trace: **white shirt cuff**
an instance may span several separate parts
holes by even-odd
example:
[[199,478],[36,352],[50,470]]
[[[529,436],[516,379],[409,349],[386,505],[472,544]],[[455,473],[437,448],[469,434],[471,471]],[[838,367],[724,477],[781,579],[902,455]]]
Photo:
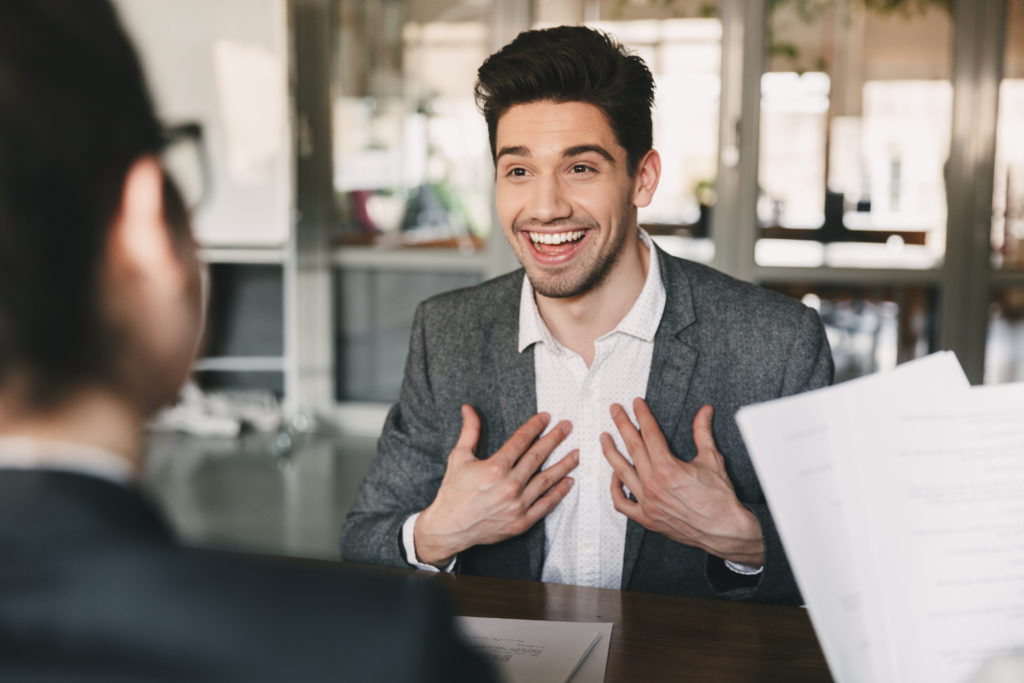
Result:
[[[420,562],[415,550],[414,535],[414,527],[420,513],[415,513],[408,518],[404,523],[402,527],[402,541],[407,562],[415,568],[426,571],[435,573],[443,571],[432,565]],[[446,573],[453,573],[457,558],[453,558],[451,562],[442,570]]]
[[762,573],[763,569],[763,565],[759,567],[754,567],[735,562],[728,560],[724,560],[725,566],[732,572],[746,576],[753,576]]

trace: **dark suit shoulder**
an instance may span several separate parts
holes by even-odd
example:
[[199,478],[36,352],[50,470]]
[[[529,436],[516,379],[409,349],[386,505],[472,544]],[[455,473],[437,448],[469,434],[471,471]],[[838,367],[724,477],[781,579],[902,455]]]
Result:
[[[439,586],[414,576],[382,576],[325,562],[310,564],[286,560],[256,559],[209,552],[181,550],[162,577],[173,593],[183,597],[188,613],[201,613],[203,603],[222,606],[228,617],[217,626],[237,632],[255,643],[276,644],[252,673],[254,677],[278,667],[281,676],[266,676],[275,680],[330,680],[335,679],[396,681],[489,680],[483,660],[462,645],[453,627],[451,607]],[[189,577],[201,586],[191,592],[184,584]]]
[[[818,335],[816,314],[801,302],[751,283],[740,280],[702,264],[669,256],[663,269],[675,269],[666,279],[667,294],[671,303],[674,297],[689,296],[694,317],[711,339],[751,337],[750,341],[756,343],[757,338],[766,336],[780,342],[784,339],[792,339],[794,333]],[[682,287],[671,288],[670,282],[686,282]]]
[[[301,563],[185,549],[177,546],[158,524],[118,523],[123,515],[160,516],[138,491],[77,474],[0,473],[0,491],[29,488],[27,495],[6,497],[0,507],[6,514],[0,532],[0,625],[13,652],[0,659],[0,680],[33,680],[45,669],[48,680],[301,681],[366,680],[399,681],[490,680],[482,663],[457,637],[447,601],[437,585],[406,581],[405,577],[375,576],[331,563]],[[32,533],[14,533],[13,526]]]
[[695,305],[701,308],[726,304],[735,306],[747,311],[756,311],[767,317],[780,314],[787,315],[801,315],[808,308],[799,301],[757,285],[733,277],[706,265],[668,255],[670,267],[678,268],[688,280],[693,290]]

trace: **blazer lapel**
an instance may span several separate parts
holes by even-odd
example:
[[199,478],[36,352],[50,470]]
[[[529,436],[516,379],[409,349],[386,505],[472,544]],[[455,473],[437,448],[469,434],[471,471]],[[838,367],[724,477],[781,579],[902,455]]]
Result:
[[[518,352],[519,326],[519,295],[521,291],[522,277],[511,280],[515,289],[506,293],[515,303],[500,305],[494,327],[494,343],[491,348],[498,350],[492,358],[496,397],[499,405],[502,424],[495,434],[498,445],[502,444],[524,423],[537,412],[536,385],[533,345],[522,352]],[[526,538],[528,575],[535,579],[540,579],[544,545],[544,524],[540,522],[524,534]]]
[[[683,405],[699,355],[698,349],[683,341],[683,331],[696,321],[690,282],[679,260],[672,257],[656,246],[666,295],[665,309],[655,337],[653,354],[646,395],[646,400],[666,439],[671,443],[679,422]],[[630,519],[627,526],[621,587],[626,588],[636,564],[646,529]]]

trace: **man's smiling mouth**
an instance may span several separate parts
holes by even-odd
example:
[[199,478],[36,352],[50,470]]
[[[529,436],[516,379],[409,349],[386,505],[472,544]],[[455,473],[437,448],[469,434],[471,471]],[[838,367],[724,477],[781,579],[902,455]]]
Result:
[[569,242],[574,242],[580,240],[585,234],[586,230],[576,230],[556,233],[527,232],[528,236],[535,245],[541,244],[550,245],[558,245]]

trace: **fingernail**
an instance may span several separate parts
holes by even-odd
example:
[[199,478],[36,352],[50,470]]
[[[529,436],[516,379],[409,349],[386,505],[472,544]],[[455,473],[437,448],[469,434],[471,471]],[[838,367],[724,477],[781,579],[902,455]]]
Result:
[[569,435],[572,431],[572,425],[570,421],[566,421],[562,423],[561,430],[564,435]]

